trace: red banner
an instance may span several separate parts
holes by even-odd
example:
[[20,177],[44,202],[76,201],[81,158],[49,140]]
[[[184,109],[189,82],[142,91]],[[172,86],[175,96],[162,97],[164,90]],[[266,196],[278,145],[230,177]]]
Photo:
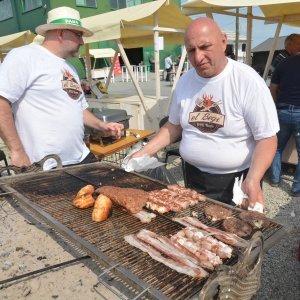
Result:
[[[122,72],[120,64],[119,57],[118,57],[115,64],[114,69],[114,74],[121,74]],[[110,57],[111,64],[113,61],[113,57]]]

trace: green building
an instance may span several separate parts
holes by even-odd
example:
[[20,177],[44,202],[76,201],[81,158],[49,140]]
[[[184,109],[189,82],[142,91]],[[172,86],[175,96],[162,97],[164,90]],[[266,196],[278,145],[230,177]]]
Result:
[[[153,1],[151,0],[63,0],[65,1],[57,0],[0,0],[0,36],[3,36],[27,30],[35,31],[35,29],[38,25],[46,23],[47,19],[47,12],[52,9],[61,6],[68,6],[76,9],[80,12],[81,18],[87,17],[108,12],[119,9],[141,4]],[[146,65],[150,65],[153,59],[154,47],[145,47],[143,48],[125,49],[127,55],[131,64],[136,65],[142,61]],[[181,53],[181,45],[165,45],[165,49],[161,51],[160,59],[161,69],[164,65],[164,59],[167,53],[172,53],[174,58]],[[82,59],[71,59],[70,61],[76,68],[81,78],[85,78],[85,70]],[[116,48],[115,43],[110,41],[94,43],[89,48]],[[180,6],[180,0],[171,0],[175,5]],[[100,66],[104,62],[99,62]]]

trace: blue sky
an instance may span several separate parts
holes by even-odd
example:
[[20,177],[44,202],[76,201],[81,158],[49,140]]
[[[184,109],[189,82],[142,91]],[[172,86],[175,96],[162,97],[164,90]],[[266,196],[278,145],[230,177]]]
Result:
[[[270,24],[264,24],[264,21],[254,20],[253,21],[252,46],[252,48],[261,43],[267,39],[274,36],[276,29],[276,25]],[[231,16],[227,16],[218,14],[214,14],[214,19],[218,24],[224,31],[228,30],[235,31],[235,17]],[[280,36],[284,36],[288,35],[292,33],[300,33],[300,27],[295,27],[283,25],[281,29]],[[246,36],[247,30],[247,23],[245,18],[240,18],[240,34],[241,34]],[[254,15],[263,15],[258,7],[254,7],[253,12]],[[241,9],[241,13],[245,13],[247,11]],[[181,0],[182,4],[188,0]]]

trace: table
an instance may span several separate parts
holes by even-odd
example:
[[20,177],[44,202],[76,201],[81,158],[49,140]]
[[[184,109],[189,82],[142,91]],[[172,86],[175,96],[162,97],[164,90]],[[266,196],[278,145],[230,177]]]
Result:
[[[156,132],[152,130],[149,130],[126,129],[126,137],[122,138],[119,140],[111,144],[102,146],[98,143],[91,141],[90,145],[90,149],[93,154],[98,158],[100,159],[126,149],[134,145],[138,142],[154,134]],[[130,135],[127,136],[128,132]],[[134,135],[139,135],[138,137]]]

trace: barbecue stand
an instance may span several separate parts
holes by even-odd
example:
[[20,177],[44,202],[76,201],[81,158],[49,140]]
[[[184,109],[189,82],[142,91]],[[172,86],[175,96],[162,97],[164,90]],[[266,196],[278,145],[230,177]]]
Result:
[[[261,233],[254,234],[248,248],[242,256],[236,254],[210,275],[209,279],[195,279],[175,271],[154,260],[144,253],[126,243],[124,239],[124,235],[137,233],[140,229],[145,228],[166,236],[170,236],[182,229],[182,225],[173,221],[171,217],[197,214],[198,218],[202,220],[204,207],[213,203],[220,203],[210,199],[182,212],[163,215],[158,215],[150,224],[144,224],[118,206],[114,206],[112,216],[104,222],[96,223],[91,220],[91,209],[80,210],[72,206],[72,202],[79,189],[87,184],[91,184],[95,186],[108,185],[139,188],[149,191],[166,187],[161,182],[133,173],[127,173],[116,166],[101,162],[70,167],[44,172],[30,173],[4,177],[0,178],[0,187],[3,191],[12,193],[5,195],[13,201],[17,200],[21,206],[28,210],[94,259],[104,270],[98,277],[100,282],[110,289],[103,279],[107,274],[117,282],[128,287],[131,292],[127,299],[188,299],[198,295],[200,299],[210,299],[216,295],[221,299],[249,299],[255,294],[259,287],[263,251],[267,250],[286,233],[283,226],[272,221],[269,227],[263,229]],[[232,210],[234,215],[238,215],[240,210],[230,206],[225,206]],[[219,223],[211,224],[208,220],[203,220],[208,226],[221,227]]]

